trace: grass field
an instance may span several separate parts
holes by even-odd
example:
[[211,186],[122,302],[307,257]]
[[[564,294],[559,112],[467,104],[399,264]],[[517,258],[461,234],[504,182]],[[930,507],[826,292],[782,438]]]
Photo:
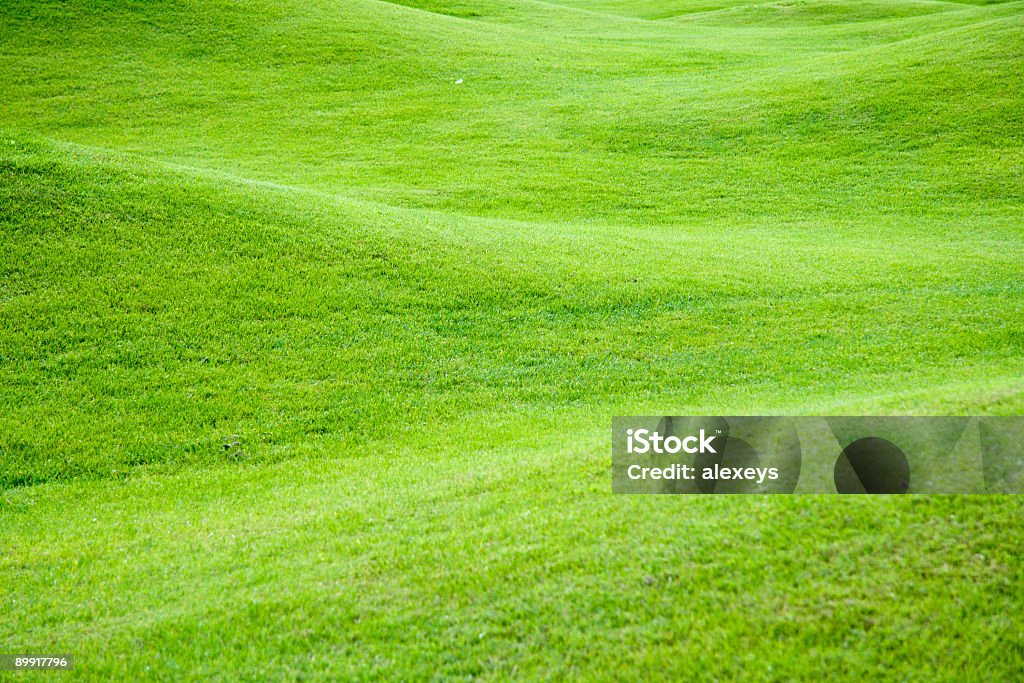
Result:
[[1024,414],[1024,4],[891,0],[479,0],[158,0],[4,0],[0,23],[0,652],[74,653],[77,678],[103,680],[554,679],[1011,681],[1024,679],[1024,500],[1011,496],[869,498],[612,496],[610,466],[611,416],[649,414]]

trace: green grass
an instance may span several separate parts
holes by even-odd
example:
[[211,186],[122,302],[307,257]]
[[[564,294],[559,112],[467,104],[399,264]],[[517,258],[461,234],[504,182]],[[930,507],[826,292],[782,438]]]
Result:
[[1020,503],[1014,496],[893,499],[628,497],[611,495],[610,426],[612,414],[1024,414],[1024,3],[978,4],[900,0],[549,2],[510,0],[115,2],[6,2],[0,12],[0,368],[0,650],[75,653],[78,677],[101,679],[551,678],[1017,680],[1024,672]]

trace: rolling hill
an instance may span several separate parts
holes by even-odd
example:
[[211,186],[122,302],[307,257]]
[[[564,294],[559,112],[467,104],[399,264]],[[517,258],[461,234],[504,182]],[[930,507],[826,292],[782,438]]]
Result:
[[0,652],[72,652],[78,676],[98,679],[581,678],[1013,680],[1024,667],[1020,503],[1015,497],[714,498],[612,496],[609,469],[610,417],[625,414],[1021,414],[1024,401],[1024,4],[912,0],[662,1],[216,0],[11,2],[0,8],[0,568],[4,586]]

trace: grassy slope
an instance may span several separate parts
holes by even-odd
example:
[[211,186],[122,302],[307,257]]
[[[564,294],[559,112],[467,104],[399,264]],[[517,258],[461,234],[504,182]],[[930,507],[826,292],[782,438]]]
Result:
[[[1010,411],[1020,407],[1022,247],[1017,230],[990,216],[965,225],[918,217],[912,227],[888,217],[867,228],[854,222],[733,225],[637,229],[626,240],[616,229],[459,218],[164,170],[77,149],[6,139],[3,177],[5,275],[2,353],[8,372],[4,398],[1,476],[8,485],[87,475],[106,477],[138,465],[164,467],[224,461],[227,443],[230,458],[273,460],[321,434],[351,446],[403,433],[402,439],[419,439],[424,425],[445,425],[474,412],[516,413],[520,419],[555,409],[586,409],[598,430],[614,412],[671,405],[694,410],[822,410],[822,400],[891,395],[954,382],[960,411]],[[1010,392],[1009,403],[990,400],[992,382]],[[916,407],[920,411],[951,397],[941,393]]]
[[[805,3],[817,9],[759,29],[745,7],[648,22],[532,3],[475,3],[473,21],[384,3],[262,3],[259,23],[241,3],[5,5],[0,88],[0,288],[0,446],[2,575],[8,587],[0,649],[74,650],[86,674],[127,677],[197,673],[415,675],[623,673],[790,678],[827,670],[853,677],[1010,677],[1021,668],[1019,503],[1010,498],[851,502],[804,499],[713,501],[612,498],[607,478],[607,422],[615,412],[1004,412],[1024,410],[1020,57],[1024,33],[1017,3],[986,7],[900,2],[884,17],[878,3]],[[635,16],[668,16],[682,3],[632,3]]]
[[188,3],[171,3],[167,9],[91,11],[68,27],[70,9],[52,17],[32,8],[14,14],[5,45],[4,120],[64,139],[127,150],[240,175],[414,208],[434,208],[462,215],[673,225],[716,217],[875,216],[879,211],[948,214],[976,202],[1021,201],[1020,159],[1004,154],[1007,145],[1019,145],[1022,127],[1019,87],[1020,15],[1014,7],[960,7],[907,20],[873,21],[846,32],[798,24],[792,31],[732,29],[627,20],[565,10],[553,17],[520,10],[538,22],[511,26],[471,21],[365,0],[332,10],[332,3],[272,4],[254,25],[243,8],[227,3],[212,23]]

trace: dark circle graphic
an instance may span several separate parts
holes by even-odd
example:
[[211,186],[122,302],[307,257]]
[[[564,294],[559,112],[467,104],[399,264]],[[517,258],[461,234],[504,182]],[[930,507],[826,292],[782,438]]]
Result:
[[901,494],[908,492],[910,477],[909,465],[905,455],[894,443],[879,437],[865,437],[852,442],[842,451],[835,465],[834,480],[838,493]]

